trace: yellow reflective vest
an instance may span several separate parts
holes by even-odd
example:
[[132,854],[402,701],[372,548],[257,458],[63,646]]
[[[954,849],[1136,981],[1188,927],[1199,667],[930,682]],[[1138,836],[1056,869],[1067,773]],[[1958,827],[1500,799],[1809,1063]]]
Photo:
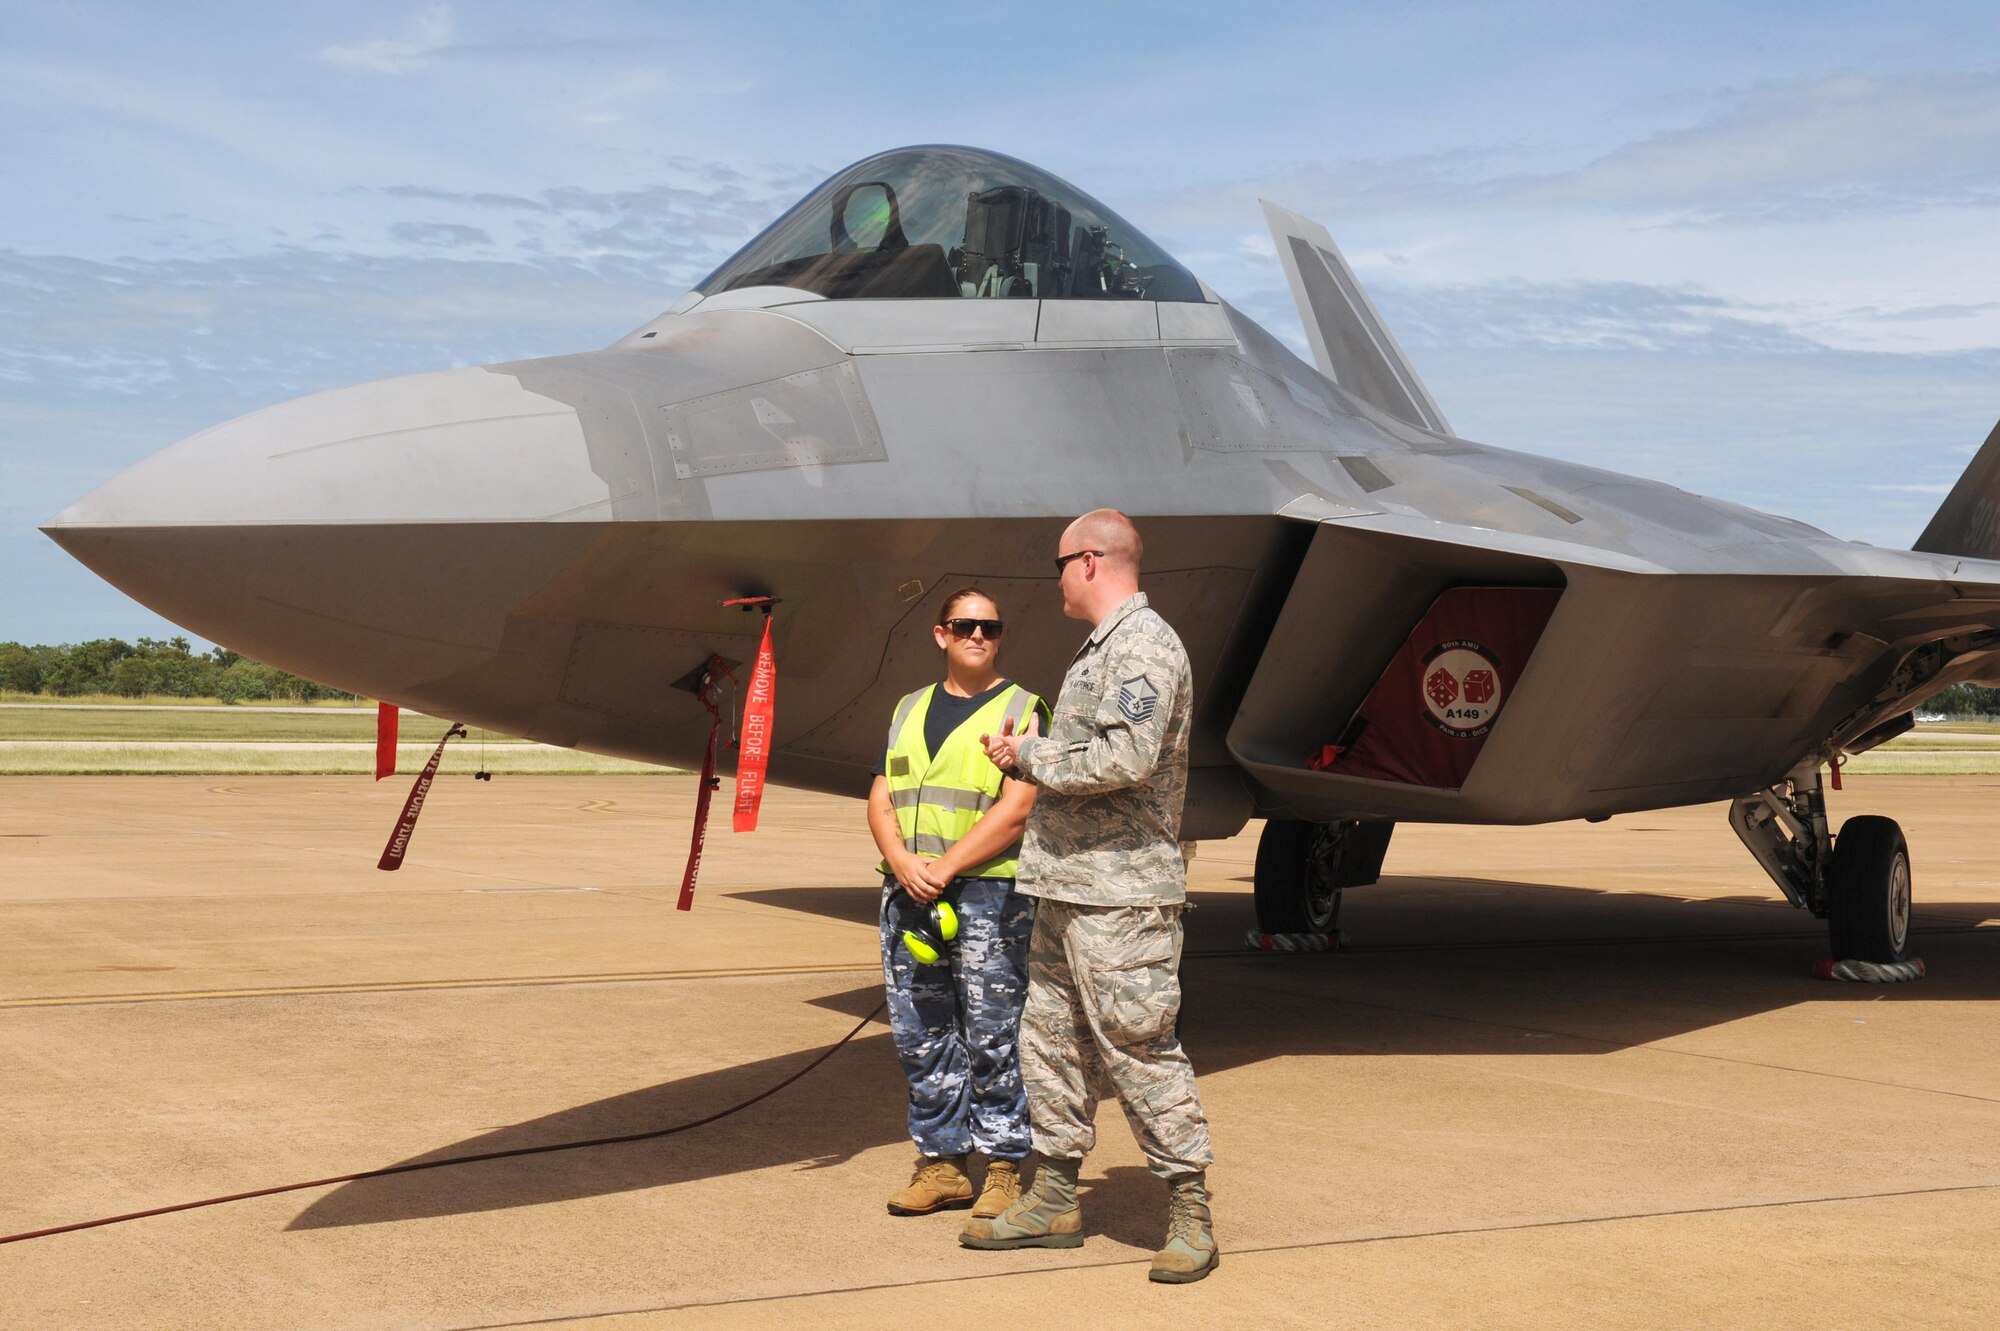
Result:
[[[885,781],[904,844],[912,853],[929,858],[942,857],[997,801],[1005,775],[988,759],[979,736],[1000,733],[1010,719],[1018,732],[1032,710],[1047,711],[1040,698],[1017,685],[1009,684],[949,734],[935,756],[928,751],[924,726],[931,701],[939,686],[934,684],[904,696],[895,710],[888,735]],[[960,877],[1012,878],[1017,875],[1019,842],[1000,856],[962,872]],[[890,872],[885,861],[880,871]]]

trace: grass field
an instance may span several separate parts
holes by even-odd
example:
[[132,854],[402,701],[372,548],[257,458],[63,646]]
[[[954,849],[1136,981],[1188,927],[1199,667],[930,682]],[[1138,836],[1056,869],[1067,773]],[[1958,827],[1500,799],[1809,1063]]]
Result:
[[[376,709],[343,708],[295,712],[218,706],[211,709],[111,707],[93,709],[0,705],[0,741],[132,740],[190,742],[374,742]],[[400,718],[399,739],[435,743],[444,733],[446,722],[406,711]],[[520,743],[503,737],[489,737],[489,743]]]
[[[373,772],[376,709],[349,704],[305,709],[221,705],[194,699],[172,707],[152,705],[154,700],[63,700],[60,706],[40,697],[26,702],[0,700],[0,775],[119,774],[356,774]],[[498,774],[675,774],[676,770],[473,731],[447,747],[440,774],[469,774],[483,768]],[[446,727],[445,721],[405,711],[400,718],[398,769],[407,776],[419,771]]]
[[[235,774],[367,774],[373,771],[373,746],[299,746],[243,744],[135,746],[109,745],[84,747],[56,742],[0,745],[0,775]],[[566,775],[570,774],[687,775],[679,770],[542,745],[517,743],[488,746],[484,756],[484,770],[501,775]],[[477,745],[458,740],[448,747],[439,770],[441,775],[469,775],[481,769],[482,756]],[[432,745],[399,745],[399,779],[412,780],[429,758]]]
[[[60,700],[0,692],[0,774],[323,774],[371,772],[376,715],[373,705],[336,704],[223,706],[212,700],[94,698]],[[2000,775],[2000,721],[1956,721],[1927,724],[1847,763],[1845,771],[1854,775]],[[675,770],[490,735],[484,735],[483,762],[488,771],[509,774],[669,773]],[[415,773],[446,728],[441,720],[405,711],[400,721],[399,771]],[[448,746],[441,773],[472,773],[482,765],[481,731]]]
[[1906,750],[1891,744],[1852,759],[1843,766],[1843,772],[1850,776],[1888,775],[2000,775],[2000,748],[1956,751]]
[[324,699],[301,703],[285,699],[253,700],[224,704],[219,699],[206,697],[178,697],[167,695],[152,695],[135,698],[123,695],[101,694],[84,694],[55,698],[47,694],[29,694],[0,687],[0,705],[19,704],[38,706],[55,704],[129,707],[133,706],[195,708],[226,706],[235,709],[261,709],[301,707],[349,710],[365,707],[372,712],[374,705],[345,699]]

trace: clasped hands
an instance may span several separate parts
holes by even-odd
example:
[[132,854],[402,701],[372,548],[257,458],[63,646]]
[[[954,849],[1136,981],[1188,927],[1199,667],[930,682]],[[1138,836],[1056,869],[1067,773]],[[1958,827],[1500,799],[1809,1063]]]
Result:
[[[955,876],[955,871],[944,869],[945,859],[928,859],[905,850],[888,855],[888,862],[894,877],[912,899],[921,904],[929,904],[939,898]],[[1017,768],[1020,743],[1025,739],[1039,735],[1039,717],[1031,713],[1024,728],[1017,733],[1013,719],[1005,720],[1000,734],[980,736],[990,760],[1003,771],[1013,771]]]

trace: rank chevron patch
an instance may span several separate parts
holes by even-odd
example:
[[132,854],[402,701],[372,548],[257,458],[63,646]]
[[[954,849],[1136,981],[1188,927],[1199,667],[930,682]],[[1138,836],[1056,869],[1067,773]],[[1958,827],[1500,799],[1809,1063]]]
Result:
[[1150,719],[1157,705],[1158,693],[1145,675],[1131,677],[1121,685],[1118,697],[1119,711],[1134,724],[1142,724]]

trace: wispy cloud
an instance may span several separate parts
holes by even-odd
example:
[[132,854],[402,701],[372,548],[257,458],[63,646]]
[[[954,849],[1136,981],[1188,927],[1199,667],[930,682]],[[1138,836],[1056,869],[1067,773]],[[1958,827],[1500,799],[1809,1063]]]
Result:
[[391,224],[390,234],[397,239],[425,247],[456,249],[471,246],[489,246],[493,243],[490,235],[481,228],[451,223],[405,223]]
[[406,36],[375,39],[351,45],[323,47],[319,53],[322,59],[334,65],[388,75],[400,75],[424,69],[436,54],[451,43],[454,25],[448,5],[440,1],[417,13],[410,22]]
[[776,217],[825,174],[819,168],[778,164],[737,168],[684,157],[661,163],[658,173],[670,179],[636,189],[598,190],[575,186],[550,187],[535,196],[400,185],[352,191],[409,204],[426,216],[398,219],[388,227],[392,238],[417,245],[488,243],[520,255],[591,262],[620,257],[648,271],[699,276]]
[[254,256],[102,262],[0,253],[0,376],[12,399],[88,410],[116,400],[143,400],[166,412],[197,401],[212,419],[317,389],[424,369],[559,353],[594,346],[656,314],[686,283],[614,258],[592,266],[558,257],[533,262],[462,258],[450,252],[397,257],[328,254],[294,247]]
[[[1688,363],[1750,359],[1768,365],[1780,358],[1832,356],[1842,349],[1816,339],[1791,312],[1735,301],[1690,287],[1623,282],[1532,282],[1508,280],[1479,283],[1425,284],[1398,280],[1374,282],[1370,289],[1385,318],[1422,372],[1432,362],[1502,354],[1657,355]],[[1269,282],[1238,293],[1231,301],[1310,360],[1289,290]],[[1454,426],[1465,426],[1453,413]]]
[[1232,211],[1257,194],[1330,215],[1581,205],[1654,213],[1675,226],[1808,219],[1943,206],[2000,207],[2000,72],[1932,72],[1873,77],[1854,74],[1767,84],[1720,95],[1713,113],[1692,127],[1651,134],[1564,169],[1533,171],[1508,169],[1526,149],[1506,143],[1390,158],[1300,162],[1282,170],[1234,182],[1178,209],[1181,215],[1209,219],[1225,199]]
[[1848,317],[1864,320],[1903,322],[1924,322],[1972,319],[2000,310],[2000,302],[1979,302],[1914,306],[1891,310],[1872,308],[1861,308],[1850,311]]
[[1989,207],[2000,205],[2000,73],[1929,72],[1885,77],[1850,75],[1760,86],[1742,94],[1705,124],[1619,148],[1566,175],[1522,185],[1522,198],[1685,209],[1688,222],[1830,216],[1863,211],[1905,211],[1933,205]]
[[371,188],[354,186],[355,193],[377,193],[392,198],[436,201],[482,208],[521,209],[546,212],[551,210],[547,203],[516,194],[454,191],[431,187],[405,184]]

